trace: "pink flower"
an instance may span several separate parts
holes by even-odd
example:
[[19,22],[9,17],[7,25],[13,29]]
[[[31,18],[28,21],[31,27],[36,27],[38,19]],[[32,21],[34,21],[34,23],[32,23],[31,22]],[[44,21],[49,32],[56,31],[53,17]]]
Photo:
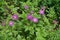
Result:
[[36,22],[37,24],[38,20],[37,18],[33,18],[32,20],[35,24]]
[[13,14],[12,17],[13,20],[18,20],[18,15],[17,14]]
[[9,23],[9,26],[13,26],[14,24],[13,20],[12,22],[11,20]]
[[45,13],[43,12],[45,11],[41,10],[38,12],[43,15]]
[[45,10],[45,7],[42,7],[39,11],[40,14],[43,15]]
[[23,7],[26,9],[28,9],[28,6],[26,5]]
[[27,18],[28,20],[32,20],[33,17],[29,14],[28,13]]

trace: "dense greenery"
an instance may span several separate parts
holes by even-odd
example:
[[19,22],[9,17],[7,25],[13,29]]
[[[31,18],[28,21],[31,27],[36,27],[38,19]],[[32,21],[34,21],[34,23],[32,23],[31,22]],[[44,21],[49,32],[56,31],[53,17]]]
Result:
[[[0,0],[0,40],[60,40],[60,0]],[[38,23],[35,23],[35,21],[31,21],[27,19],[27,15],[30,13],[31,13],[32,10],[32,16],[38,19],[37,20],[36,22]],[[42,9],[40,8],[44,6],[45,8],[45,10],[43,15],[39,14],[39,10]],[[16,19],[11,18],[12,16],[12,15],[16,16],[18,18]],[[12,22],[12,25],[9,24],[9,22]],[[24,6],[27,6],[27,8],[24,8]],[[13,14],[18,14],[16,15]]]

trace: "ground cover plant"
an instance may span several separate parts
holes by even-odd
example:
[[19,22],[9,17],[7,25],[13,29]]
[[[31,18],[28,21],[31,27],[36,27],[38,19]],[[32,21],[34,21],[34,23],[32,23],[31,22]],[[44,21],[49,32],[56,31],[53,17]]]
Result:
[[0,40],[60,40],[60,0],[0,0]]

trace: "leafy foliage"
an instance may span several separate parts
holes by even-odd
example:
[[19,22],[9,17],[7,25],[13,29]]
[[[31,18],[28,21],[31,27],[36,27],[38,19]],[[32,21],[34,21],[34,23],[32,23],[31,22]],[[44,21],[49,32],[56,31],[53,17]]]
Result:
[[[60,40],[60,13],[59,15],[60,11],[60,0],[0,0],[0,40]],[[37,18],[38,19],[38,23],[35,23],[29,20],[27,20],[27,16],[32,10],[33,12],[32,16]],[[39,9],[40,10],[42,6],[45,6],[45,11],[44,15],[40,15],[39,13]],[[17,19],[19,20],[12,20],[11,16],[14,14],[17,14],[19,18]],[[14,21],[14,25],[13,26],[9,26],[9,21]],[[53,20],[57,20],[59,22],[57,23],[53,23]],[[28,6],[28,9],[27,10],[23,7],[26,5]],[[5,24],[2,24],[2,22],[5,22]]]

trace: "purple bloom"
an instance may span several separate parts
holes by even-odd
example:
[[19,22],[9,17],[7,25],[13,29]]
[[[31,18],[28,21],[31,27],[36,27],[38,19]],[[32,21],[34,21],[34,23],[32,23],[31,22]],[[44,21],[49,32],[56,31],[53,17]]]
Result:
[[9,26],[13,26],[14,24],[13,20],[12,22],[11,20],[9,23]]
[[45,7],[42,7],[39,11],[39,13],[43,15],[45,10]]
[[44,14],[44,10],[40,10],[39,13],[43,15]]
[[38,20],[37,18],[33,18],[32,20],[35,24],[36,22],[37,24]]
[[26,9],[28,9],[28,6],[26,5],[23,7]]
[[30,21],[33,17],[29,14],[27,16],[28,21],[29,19]]
[[14,20],[18,20],[18,16],[19,15],[15,14],[13,15],[12,16],[13,21]]

